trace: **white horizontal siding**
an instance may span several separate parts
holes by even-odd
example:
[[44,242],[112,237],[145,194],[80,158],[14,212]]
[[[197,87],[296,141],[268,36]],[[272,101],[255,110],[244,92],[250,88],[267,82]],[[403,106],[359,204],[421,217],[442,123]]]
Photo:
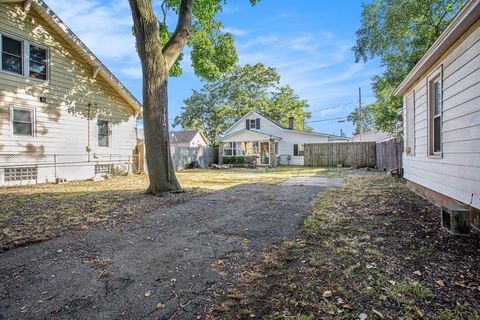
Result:
[[[119,154],[130,155],[136,143],[135,122],[133,108],[100,76],[93,80],[91,66],[72,48],[32,9],[26,17],[22,12],[22,4],[12,4],[0,3],[0,33],[15,36],[31,42],[37,43],[49,49],[50,59],[49,82],[44,82],[6,73],[0,71],[0,153],[21,154],[35,151],[47,154],[85,154],[89,139],[92,154]],[[11,135],[10,106],[27,107],[35,110],[36,124],[35,128],[36,136],[30,139]],[[112,125],[112,133],[110,139],[110,148],[98,148],[97,118],[108,120]],[[90,124],[87,118],[88,103],[94,103],[98,108],[92,109]],[[46,97],[48,103],[41,103],[38,98],[42,96]]]
[[405,177],[409,180],[462,202],[480,208],[480,22],[477,22],[467,33],[463,40],[456,43],[449,53],[444,55],[431,70],[443,65],[443,102],[442,125],[442,140],[443,154],[441,158],[428,157],[427,112],[427,77],[431,74],[424,74],[414,87],[415,93],[415,154],[411,156],[404,156],[404,165]]

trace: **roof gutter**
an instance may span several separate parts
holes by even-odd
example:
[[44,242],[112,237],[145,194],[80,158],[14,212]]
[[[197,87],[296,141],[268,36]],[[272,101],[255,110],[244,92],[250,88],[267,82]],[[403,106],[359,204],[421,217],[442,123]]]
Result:
[[472,25],[477,21],[480,16],[480,1],[476,0],[469,0],[464,6],[438,38],[410,72],[398,87],[394,93],[397,96],[401,96],[429,69],[458,38]]
[[32,8],[41,16],[43,17],[48,24],[90,64],[92,68],[92,77],[94,78],[99,74],[118,92],[135,111],[135,118],[142,114],[142,105],[130,92],[109,70],[88,48],[64,23],[48,6],[43,0],[32,0],[28,1],[22,0],[0,0],[0,3],[25,3],[25,9],[26,8],[33,4]]

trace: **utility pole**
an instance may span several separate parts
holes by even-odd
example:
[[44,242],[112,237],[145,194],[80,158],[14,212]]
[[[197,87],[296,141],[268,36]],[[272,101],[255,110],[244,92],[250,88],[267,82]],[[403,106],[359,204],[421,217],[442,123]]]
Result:
[[363,140],[362,136],[363,132],[362,112],[361,95],[361,87],[358,88],[359,97],[358,101],[359,105],[359,120],[360,138],[360,142],[364,141]]

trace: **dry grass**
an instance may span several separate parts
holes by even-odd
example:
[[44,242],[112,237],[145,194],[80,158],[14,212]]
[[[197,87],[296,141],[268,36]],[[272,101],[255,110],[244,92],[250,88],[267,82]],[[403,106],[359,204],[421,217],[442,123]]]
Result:
[[331,190],[323,194],[306,220],[301,234],[295,239],[286,242],[265,255],[261,261],[248,266],[242,266],[236,281],[227,291],[236,293],[234,298],[221,291],[216,292],[223,297],[211,310],[210,318],[225,319],[357,319],[365,317],[369,319],[480,319],[480,285],[479,252],[480,237],[477,233],[467,237],[454,237],[440,231],[437,208],[407,190],[403,181],[394,179],[382,174],[348,177],[345,187]]
[[264,183],[277,183],[295,176],[320,175],[331,175],[338,174],[342,170],[321,168],[283,167],[272,169],[246,169],[214,170],[207,169],[182,171],[178,173],[178,177],[186,193],[159,197],[145,195],[144,191],[148,185],[148,176],[143,175],[124,177],[114,177],[110,179],[96,182],[88,181],[76,181],[61,185],[45,184],[18,187],[0,188],[0,251],[27,243],[47,239],[62,234],[71,229],[86,229],[92,226],[101,224],[110,225],[129,220],[160,207],[184,201],[199,193],[210,192],[243,184]]

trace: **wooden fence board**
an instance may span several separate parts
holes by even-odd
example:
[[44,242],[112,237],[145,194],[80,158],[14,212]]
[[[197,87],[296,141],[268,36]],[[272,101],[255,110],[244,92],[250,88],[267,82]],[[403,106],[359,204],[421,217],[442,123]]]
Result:
[[304,162],[305,166],[319,166],[332,167],[341,164],[342,166],[365,167],[374,167],[376,164],[376,142],[339,142],[337,143],[327,143],[305,144],[304,153]]
[[376,150],[376,167],[381,170],[388,171],[395,169],[402,170],[402,161],[403,143],[402,139],[393,138],[388,140],[382,141],[377,143]]

